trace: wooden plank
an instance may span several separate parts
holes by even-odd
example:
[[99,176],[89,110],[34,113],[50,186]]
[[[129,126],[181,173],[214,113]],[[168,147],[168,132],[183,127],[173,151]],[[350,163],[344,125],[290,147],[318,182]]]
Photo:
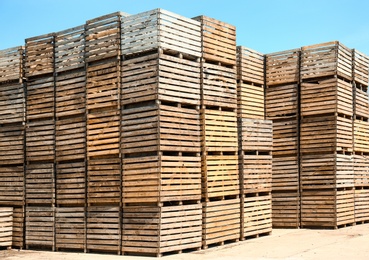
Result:
[[290,156],[282,157],[273,156],[272,171],[272,191],[295,191],[299,189],[300,182],[299,177],[299,165],[297,155],[296,153],[294,156]]
[[23,165],[18,166],[12,165],[0,165],[0,203],[3,205],[17,205],[19,206],[24,204],[25,195],[24,192],[24,169]]
[[237,83],[237,109],[238,117],[242,118],[257,119],[264,119],[265,115],[264,110],[265,105],[264,90],[264,86],[254,85],[247,83]]
[[298,90],[299,86],[296,84],[286,84],[284,85],[272,86],[266,88],[266,117],[272,118],[285,116],[296,115],[298,112]]
[[298,123],[296,116],[291,116],[287,117],[282,117],[278,119],[273,119],[273,156],[284,156],[295,155],[299,152],[297,151],[298,147]]
[[27,114],[27,120],[31,120],[52,117],[54,116],[54,101],[55,95],[54,82],[54,78],[49,76],[44,76],[46,77],[39,78],[32,80],[27,81],[27,91],[26,100],[27,104],[26,108]]
[[300,225],[300,195],[297,189],[294,191],[272,191],[272,213],[273,227],[280,228],[298,228]]
[[26,192],[26,204],[47,204],[52,205],[55,201],[55,192],[54,169],[54,163],[37,163],[35,164],[31,164],[27,165],[26,172],[25,186]]
[[25,222],[25,216],[24,207],[13,207],[13,229],[12,246],[13,248],[17,248],[21,249],[24,248],[24,244]]
[[369,193],[369,189],[366,187],[357,187],[354,192],[355,196],[354,202],[355,204],[355,222],[361,222],[368,221],[369,219]]
[[0,207],[0,247],[8,247],[8,248],[12,246],[13,226],[13,208],[11,207]]
[[26,157],[27,161],[53,161],[55,156],[55,138],[54,134],[55,130],[55,120],[51,119],[45,119],[47,120],[33,121],[27,123],[26,132]]

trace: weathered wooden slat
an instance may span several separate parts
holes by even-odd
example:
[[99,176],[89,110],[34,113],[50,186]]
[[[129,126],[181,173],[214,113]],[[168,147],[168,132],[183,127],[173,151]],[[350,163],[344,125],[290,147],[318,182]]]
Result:
[[272,191],[272,211],[273,227],[280,228],[298,228],[300,225],[300,195],[298,190],[292,191]]

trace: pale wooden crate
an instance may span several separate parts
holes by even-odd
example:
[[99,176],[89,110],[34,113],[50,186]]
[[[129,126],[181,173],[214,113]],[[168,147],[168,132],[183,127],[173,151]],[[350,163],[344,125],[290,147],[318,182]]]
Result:
[[240,219],[241,215],[241,203],[240,198],[235,198],[229,199],[215,201],[211,201],[203,202],[203,246],[204,250],[209,246],[217,244],[223,244],[226,242],[235,242],[240,239],[241,231],[241,223]]
[[27,122],[26,129],[26,148],[25,146],[26,154],[26,160],[30,162],[31,161],[54,161],[55,157],[55,120],[52,118],[48,119],[44,119],[35,121],[31,121]]
[[25,231],[25,207],[23,206],[21,207],[13,207],[13,228],[12,243],[12,247],[14,248],[23,249],[25,245],[24,237]]
[[28,78],[40,75],[46,74],[50,74],[54,72],[54,33],[49,33],[51,34],[46,34],[26,39],[25,52],[24,69],[25,77]]
[[291,156],[297,155],[298,151],[298,120],[295,114],[291,116],[282,117],[273,119],[273,156]]
[[200,105],[200,62],[196,59],[163,51],[134,56],[126,59],[122,63],[122,97],[121,95],[122,105],[126,105],[153,100],[182,103],[185,104]]
[[64,72],[58,73],[55,79],[55,117],[61,117],[77,115],[84,115],[86,111],[86,72],[83,68],[72,72]]
[[360,223],[369,221],[369,188],[367,187],[355,187],[355,192],[354,190],[355,198],[355,221],[356,223]]
[[364,120],[355,119],[353,125],[354,126],[353,130],[353,148],[356,153],[369,153],[369,123],[366,118],[365,122]]
[[202,208],[200,202],[195,204],[173,205],[156,206],[155,204],[151,205],[150,204],[133,206],[127,206],[123,207],[122,254],[131,254],[147,256],[159,256],[170,253],[180,253],[184,250],[192,251],[196,250],[200,250],[202,243]]
[[81,160],[85,159],[86,153],[86,120],[85,115],[78,115],[73,117],[65,117],[56,119],[55,132],[55,145],[56,161],[59,162],[74,160]]
[[55,94],[54,77],[51,75],[45,75],[45,76],[34,78],[27,81],[26,89],[27,93],[26,98],[26,119],[29,120],[42,119],[47,118],[54,117],[55,107]]
[[26,249],[37,249],[41,248],[43,249],[54,250],[55,242],[55,234],[54,230],[55,224],[55,208],[50,206],[51,207],[41,206],[27,206],[26,210],[25,223],[26,223],[25,230],[25,243]]
[[13,226],[13,208],[11,207],[0,207],[0,247],[6,247],[10,248],[12,246]]
[[59,206],[76,206],[74,205],[82,206],[86,203],[86,165],[85,161],[71,161],[69,162],[62,162],[56,164],[56,204]]
[[204,108],[201,109],[202,131],[203,147],[204,151],[209,152],[237,152],[238,150],[237,111],[233,110],[229,111],[225,110],[220,110]]
[[282,117],[292,115],[298,115],[298,96],[299,84],[285,84],[283,85],[271,86],[266,88],[266,103],[265,107],[266,111],[266,117],[271,118]]
[[16,206],[20,206],[24,205],[25,194],[24,187],[24,168],[23,164],[19,165],[0,165],[0,204],[3,205]]
[[54,163],[35,162],[37,163],[29,164],[26,166],[25,187],[26,204],[52,205],[55,201],[55,184],[54,167]]
[[297,83],[300,79],[300,57],[301,53],[300,49],[294,49],[290,50],[266,54],[266,85],[269,86],[276,85],[293,83]]
[[21,83],[23,80],[23,62],[24,46],[16,46],[18,47],[14,47],[6,49],[0,50],[0,82],[4,82],[13,81]]
[[247,119],[243,118],[239,119],[240,123],[241,139],[240,150],[245,151],[264,151],[271,152],[273,148],[273,122],[270,120],[263,120]]
[[80,68],[84,68],[85,64],[85,51],[85,26],[81,25],[75,27],[60,31],[55,34],[55,72],[59,73],[63,71],[68,71]]
[[25,121],[25,92],[23,84],[15,82],[17,83],[6,83],[0,85],[0,124],[21,123]]
[[87,252],[106,252],[119,254],[121,250],[121,225],[120,208],[117,206],[109,206],[91,206],[87,207],[86,226],[87,230],[86,233],[86,248]]
[[128,158],[123,158],[122,202],[127,205],[137,203],[159,203],[170,202],[197,201],[201,201],[201,157],[192,155],[191,156],[177,155],[154,155]]
[[59,207],[55,208],[55,248],[57,251],[65,249],[76,251],[76,250],[81,251],[85,249],[86,237],[86,228],[85,209],[82,205],[82,207]]
[[260,235],[264,235],[272,233],[272,197],[270,192],[265,193],[255,193],[245,194],[243,198],[241,198],[241,208],[242,212],[241,223],[241,238],[259,237]]
[[369,156],[366,154],[356,154],[355,152],[354,159],[354,171],[355,183],[355,187],[369,187]]
[[272,196],[272,224],[273,228],[298,228],[300,225],[300,195],[298,190],[280,191],[274,191],[273,189]]
[[237,113],[239,118],[261,119],[265,119],[265,103],[264,90],[264,86],[255,85],[251,83],[242,83],[238,82],[237,85]]
[[258,85],[264,85],[265,76],[264,75],[264,70],[265,62],[264,55],[256,51],[246,47],[242,46],[237,46],[237,80],[244,82],[252,83],[256,83]]
[[301,163],[300,184],[303,189],[323,189],[346,188],[354,188],[354,161],[352,155],[336,154],[317,154],[301,155]]
[[6,124],[0,127],[0,159],[1,165],[20,165],[24,163],[24,146],[25,128],[23,124],[15,123],[17,124]]
[[238,196],[240,193],[239,170],[239,162],[237,154],[223,154],[206,154],[202,155],[202,198],[206,200],[213,198],[223,198],[229,196]]
[[354,188],[349,189],[330,189],[308,190],[303,190],[301,196],[301,226],[307,228],[311,227],[316,228],[339,228],[347,225],[351,225],[355,222],[354,213],[355,209],[354,196]]
[[197,57],[201,57],[201,38],[200,23],[196,21],[171,12],[161,9],[156,9],[134,15],[122,17],[121,26],[121,45],[123,55],[129,55],[159,49],[170,50],[185,54],[191,55]]
[[200,22],[201,26],[201,37],[202,57],[207,61],[215,62],[219,62],[225,65],[236,66],[236,27],[228,23],[223,22],[216,19],[205,16],[201,16],[195,17],[193,19]]
[[324,153],[335,153],[333,152],[349,153],[353,153],[353,145],[354,139],[352,118],[348,117],[349,118],[333,115],[328,115],[302,118],[300,126],[300,151],[302,154],[323,152]]
[[338,76],[346,79],[350,81],[352,78],[352,51],[341,43],[337,41],[332,41],[334,42],[329,42],[302,47],[301,60],[301,76],[302,80],[321,77],[332,76]]
[[342,114],[351,117],[353,116],[353,93],[352,86],[351,82],[346,81],[341,79],[332,77],[332,78],[319,79],[315,79],[308,82],[301,83],[301,116],[316,116],[324,114],[335,113]]
[[272,163],[272,190],[277,192],[280,191],[295,191],[299,189],[299,182],[300,184],[299,175],[299,164],[297,152],[295,155],[291,155],[282,157],[273,156]]
[[369,118],[369,96],[367,92],[368,90],[368,88],[363,86],[357,85],[356,85],[354,97],[353,101],[354,103],[354,114],[356,117],[357,118],[363,117],[364,118]]
[[353,81],[359,84],[366,86],[368,86],[369,82],[369,57],[365,54],[355,49],[352,50],[353,60]]

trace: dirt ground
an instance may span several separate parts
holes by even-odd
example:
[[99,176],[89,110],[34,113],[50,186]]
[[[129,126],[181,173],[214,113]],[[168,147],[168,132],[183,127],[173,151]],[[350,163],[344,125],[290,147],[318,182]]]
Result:
[[[240,242],[197,252],[191,253],[172,255],[162,257],[166,260],[193,260],[197,259],[234,260],[238,259],[249,260],[261,260],[282,259],[295,260],[328,259],[343,260],[352,259],[358,260],[365,259],[369,259],[369,224],[363,224],[344,228],[337,230],[318,230],[296,229],[277,229],[273,230],[272,235]],[[0,253],[0,260],[92,260],[113,260],[117,259],[124,260],[148,260],[157,258],[92,254],[50,252],[7,250],[2,250]]]

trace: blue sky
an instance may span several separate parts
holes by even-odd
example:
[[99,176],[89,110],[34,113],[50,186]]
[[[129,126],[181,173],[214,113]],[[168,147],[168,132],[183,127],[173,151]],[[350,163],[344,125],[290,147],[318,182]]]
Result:
[[0,50],[24,44],[24,39],[43,34],[62,30],[83,24],[87,20],[106,14],[118,11],[134,14],[157,8],[162,8],[190,18],[200,15],[204,15],[235,25],[237,29],[237,44],[248,47],[263,53],[268,53],[296,48],[303,46],[335,40],[339,40],[349,48],[355,48],[369,56],[369,1],[365,0],[256,0],[169,0],[18,0],[0,0]]

